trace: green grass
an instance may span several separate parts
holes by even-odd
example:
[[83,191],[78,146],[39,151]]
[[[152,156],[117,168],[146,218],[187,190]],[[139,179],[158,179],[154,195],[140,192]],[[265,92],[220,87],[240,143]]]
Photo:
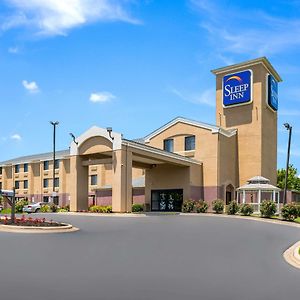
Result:
[[296,223],[300,223],[300,217],[299,217],[295,219],[295,221]]
[[11,213],[11,209],[9,208],[5,208],[7,209],[3,209],[1,212],[2,215],[10,214]]

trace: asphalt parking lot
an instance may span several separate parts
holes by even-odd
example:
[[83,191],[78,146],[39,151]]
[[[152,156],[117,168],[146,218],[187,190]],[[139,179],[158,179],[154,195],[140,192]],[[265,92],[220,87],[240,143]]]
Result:
[[177,215],[137,217],[106,217],[55,215],[50,214],[47,218],[68,222],[81,229],[79,232],[54,234],[25,234],[0,232],[1,253],[0,260],[0,299],[13,300],[56,299],[65,300],[114,299],[143,300],[154,299],[173,300],[206,299],[219,300],[282,299],[300,299],[300,271],[288,265],[281,254],[292,244],[300,239],[300,229],[291,227],[238,219],[221,218],[205,216],[181,216]]

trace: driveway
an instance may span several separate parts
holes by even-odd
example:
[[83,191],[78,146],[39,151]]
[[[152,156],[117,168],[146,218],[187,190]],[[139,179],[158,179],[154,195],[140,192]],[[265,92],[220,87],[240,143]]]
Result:
[[300,271],[287,264],[281,254],[292,244],[300,239],[300,229],[296,228],[246,220],[205,216],[185,216],[173,215],[138,217],[112,217],[74,216],[49,214],[47,218],[71,223],[82,230],[73,233],[57,234],[21,234],[0,232],[1,253],[0,260],[0,287],[1,299],[12,300],[20,299],[63,300],[116,299],[141,300],[155,299],[164,300],[187,300],[191,299],[234,300],[300,299]]

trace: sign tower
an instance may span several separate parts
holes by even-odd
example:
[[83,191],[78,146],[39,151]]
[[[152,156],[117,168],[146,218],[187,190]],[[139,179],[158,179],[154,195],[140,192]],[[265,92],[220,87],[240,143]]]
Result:
[[266,57],[260,58],[218,69],[212,71],[216,76],[216,124],[226,129],[237,129],[237,140],[238,172],[239,176],[238,185],[245,184],[247,180],[254,176],[262,176],[270,179],[271,183],[276,185],[277,179],[277,121],[278,99],[278,82],[283,81]]

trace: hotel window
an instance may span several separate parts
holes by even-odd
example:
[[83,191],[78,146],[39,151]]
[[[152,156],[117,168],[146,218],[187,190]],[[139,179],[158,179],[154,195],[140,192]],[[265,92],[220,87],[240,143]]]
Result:
[[24,180],[24,189],[28,189],[28,180]]
[[19,173],[20,169],[20,165],[15,165],[15,173]]
[[195,136],[187,136],[189,137],[185,137],[185,151],[194,150],[195,150]]
[[97,175],[91,175],[91,185],[97,185]]
[[2,167],[0,167],[0,175],[2,175]]
[[43,169],[45,170],[49,170],[49,161],[44,161],[43,164]]
[[20,182],[19,181],[15,181],[15,189],[19,189],[20,187]]
[[59,163],[60,161],[59,160],[55,160],[55,169],[59,169]]
[[2,182],[0,182],[0,190],[2,190]]
[[49,186],[49,180],[48,179],[44,179],[43,182],[43,187],[46,188]]
[[174,140],[172,139],[166,139],[162,142],[164,142],[164,150],[169,152],[173,152],[173,148],[175,147],[173,147],[174,143]]
[[25,163],[24,166],[24,172],[28,172],[28,163]]
[[54,187],[59,187],[59,178],[55,178],[54,183]]

